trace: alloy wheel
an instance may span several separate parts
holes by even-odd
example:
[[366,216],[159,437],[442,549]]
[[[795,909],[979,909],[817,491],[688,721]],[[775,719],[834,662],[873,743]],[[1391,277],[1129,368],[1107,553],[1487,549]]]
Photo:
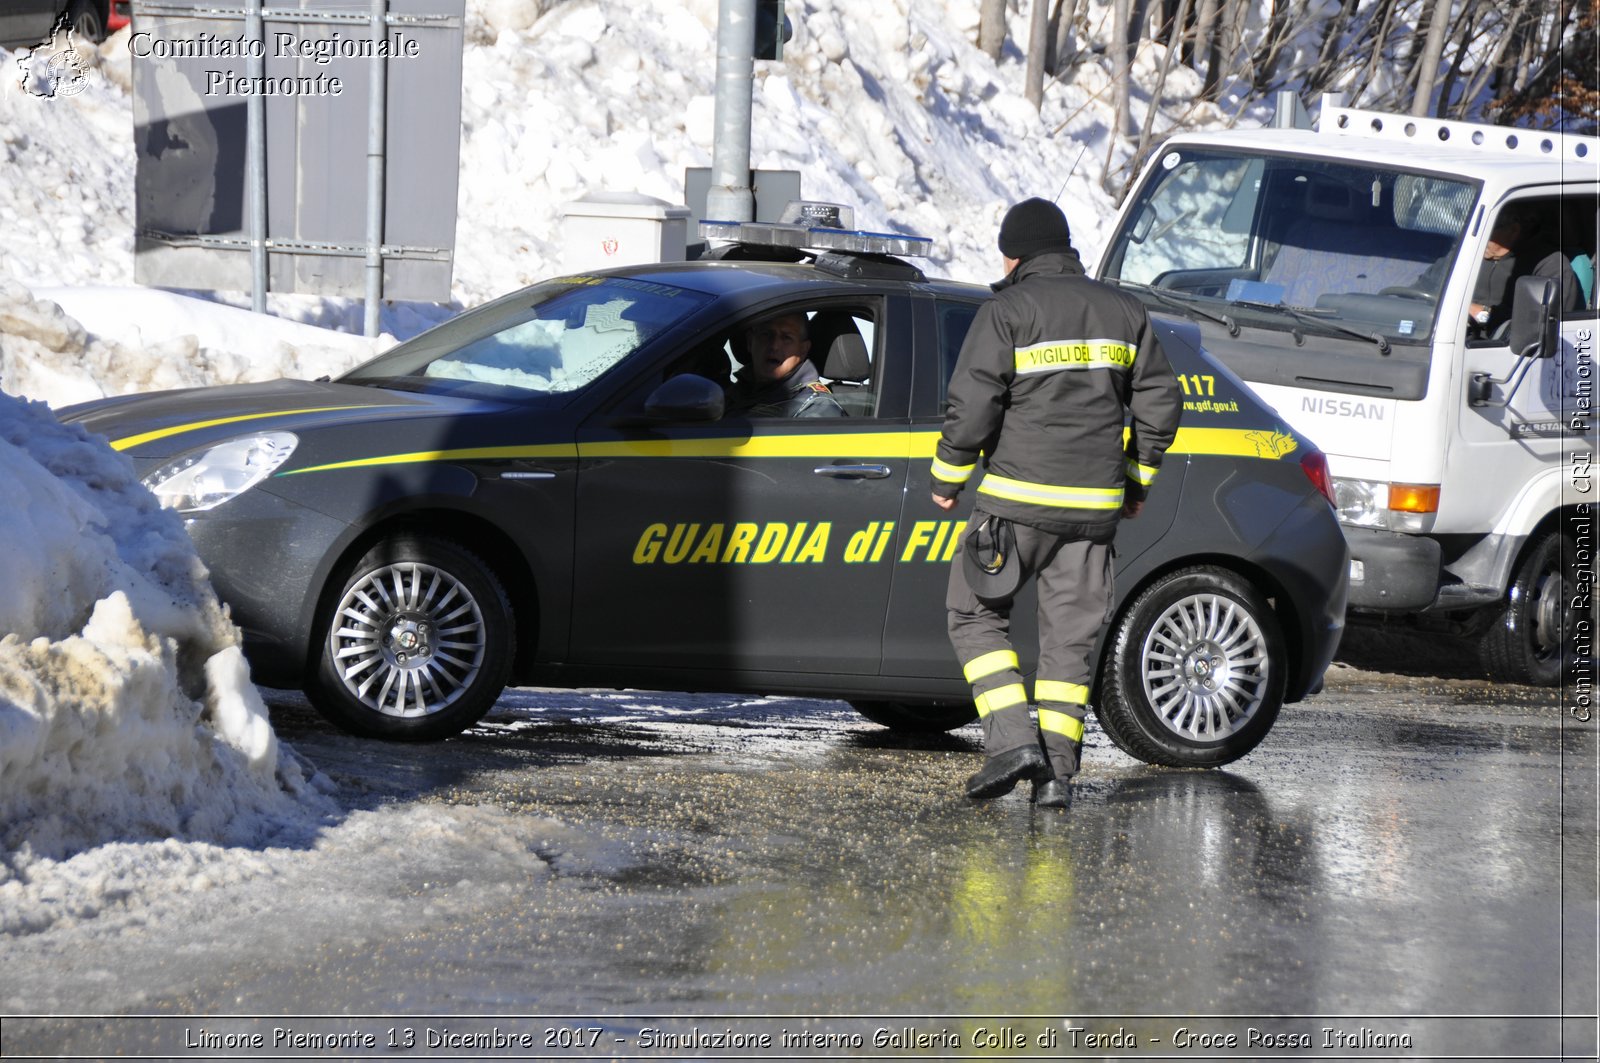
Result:
[[1145,695],[1161,723],[1177,736],[1193,741],[1214,741],[1226,738],[1246,726],[1264,702],[1269,685],[1270,665],[1265,634],[1250,612],[1228,596],[1200,592],[1170,604],[1151,627],[1141,648],[1140,671]]
[[372,570],[356,581],[341,599],[329,637],[329,650],[339,677],[349,693],[367,707],[389,716],[411,717],[432,715],[452,704],[469,689],[483,665],[487,635],[482,609],[464,583],[442,569],[418,562],[400,562]]

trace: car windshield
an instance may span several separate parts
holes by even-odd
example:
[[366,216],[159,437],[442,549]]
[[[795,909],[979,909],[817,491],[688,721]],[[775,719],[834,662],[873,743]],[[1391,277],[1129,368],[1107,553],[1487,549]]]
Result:
[[474,386],[547,394],[574,392],[590,384],[660,334],[688,317],[711,299],[707,295],[669,285],[626,278],[574,276],[547,281],[464,314],[349,372],[341,381],[420,390],[458,390]]
[[1375,347],[1428,340],[1434,327],[1435,310],[1479,190],[1476,183],[1353,163],[1185,148],[1170,148],[1140,191],[1110,249],[1104,277],[1147,292],[1168,305],[1180,301],[1199,316],[1268,327],[1304,329],[1374,338]]

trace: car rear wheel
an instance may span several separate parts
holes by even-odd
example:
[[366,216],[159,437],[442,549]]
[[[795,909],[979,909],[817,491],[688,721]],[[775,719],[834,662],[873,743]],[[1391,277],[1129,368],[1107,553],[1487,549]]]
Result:
[[377,545],[347,569],[336,596],[331,596],[318,623],[320,659],[309,693],[314,704],[332,723],[356,734],[383,739],[425,741],[451,736],[475,724],[492,706],[508,681],[515,646],[513,614],[502,586],[490,568],[476,556],[445,540],[400,535]]
[[1147,763],[1176,767],[1215,767],[1246,756],[1265,736],[1281,708],[1288,667],[1280,625],[1264,597],[1247,581],[1227,570],[1207,566],[1174,571],[1147,587],[1118,617],[1109,646],[1096,713],[1102,728],[1120,749]]
[[[1545,686],[1560,684],[1570,636],[1578,619],[1573,604],[1572,582],[1568,566],[1563,561],[1563,536],[1554,530],[1541,535],[1530,544],[1518,566],[1506,598],[1494,616],[1492,625],[1479,639],[1480,660],[1492,677],[1500,681]],[[1566,557],[1574,553],[1569,541]]]
[[932,733],[953,730],[977,719],[976,707],[969,703],[928,703],[916,704],[898,701],[867,700],[850,702],[851,706],[867,720],[893,730],[914,733]]

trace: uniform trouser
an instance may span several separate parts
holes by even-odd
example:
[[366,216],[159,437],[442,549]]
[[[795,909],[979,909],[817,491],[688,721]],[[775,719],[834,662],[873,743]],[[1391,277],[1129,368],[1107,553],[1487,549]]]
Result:
[[[1029,716],[1027,694],[1009,631],[1012,600],[983,602],[972,592],[959,555],[952,565],[947,595],[948,627],[951,641],[978,706],[986,753],[991,757],[1042,740],[1055,776],[1065,779],[1078,772],[1089,690],[1093,679],[1090,657],[1097,635],[1109,616],[1112,586],[1111,545],[1065,538],[1024,525],[1013,524],[1024,583],[1036,579],[1038,594],[1039,657],[1034,693],[1038,711],[1037,730]],[[980,521],[983,515],[975,512],[972,522]]]

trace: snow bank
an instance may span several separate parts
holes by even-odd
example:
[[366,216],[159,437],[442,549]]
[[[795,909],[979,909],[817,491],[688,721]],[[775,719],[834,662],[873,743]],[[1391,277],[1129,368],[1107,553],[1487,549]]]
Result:
[[104,841],[172,838],[255,846],[287,829],[302,830],[326,809],[296,757],[278,745],[239,648],[239,635],[221,607],[177,515],[163,510],[135,478],[131,464],[76,426],[62,426],[45,405],[0,394],[0,535],[6,546],[0,559],[0,727],[0,932],[40,928],[62,914],[50,905],[16,903],[46,865]]

